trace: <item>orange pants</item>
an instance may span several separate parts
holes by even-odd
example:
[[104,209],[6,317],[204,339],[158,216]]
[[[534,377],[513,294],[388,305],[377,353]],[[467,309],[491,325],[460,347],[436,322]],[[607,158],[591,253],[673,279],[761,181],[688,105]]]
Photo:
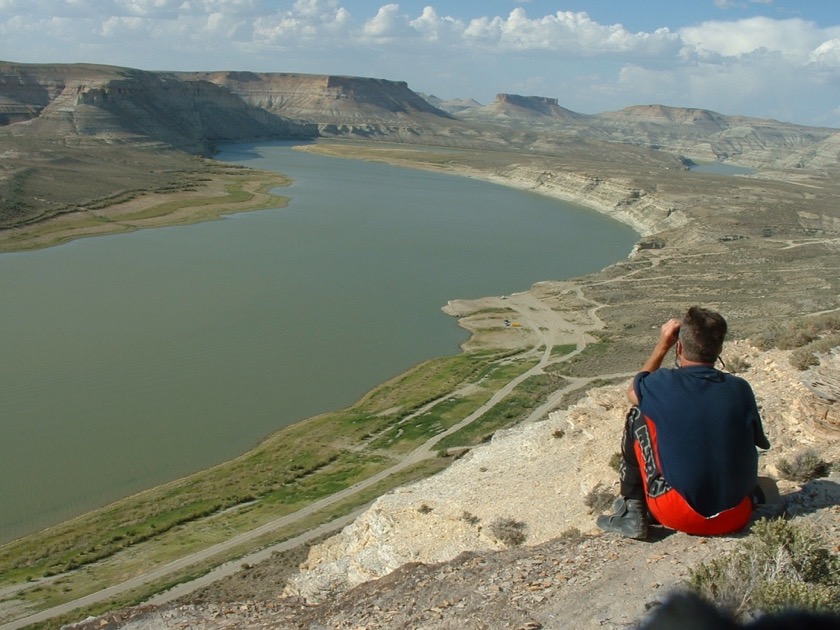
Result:
[[655,425],[634,406],[627,414],[625,429],[621,475],[622,495],[626,498],[644,498],[651,513],[663,526],[693,535],[721,535],[735,532],[744,528],[749,521],[753,509],[751,497],[746,497],[735,506],[709,517],[705,517],[694,510],[680,493],[669,485],[661,473]]

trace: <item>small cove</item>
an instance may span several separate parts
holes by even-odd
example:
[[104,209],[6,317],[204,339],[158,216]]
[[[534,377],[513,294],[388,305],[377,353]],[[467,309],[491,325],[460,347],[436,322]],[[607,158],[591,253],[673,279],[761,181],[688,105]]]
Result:
[[131,493],[184,475],[235,456],[285,424],[349,404],[371,388],[423,360],[456,353],[466,334],[439,310],[448,300],[521,291],[537,280],[579,276],[626,257],[637,237],[629,228],[592,212],[539,196],[463,178],[301,153],[285,143],[227,146],[218,159],[290,174],[295,184],[281,192],[293,198],[288,208],[229,216],[220,221],[77,241],[47,250],[0,256],[0,321],[5,322],[4,361],[0,367],[0,401],[6,438],[1,444],[0,541],[46,526]]

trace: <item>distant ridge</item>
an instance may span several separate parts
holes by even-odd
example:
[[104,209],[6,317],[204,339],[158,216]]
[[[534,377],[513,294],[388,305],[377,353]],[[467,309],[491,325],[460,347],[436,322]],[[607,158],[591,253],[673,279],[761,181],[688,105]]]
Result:
[[488,109],[500,115],[509,116],[545,117],[564,120],[579,119],[584,116],[558,105],[558,99],[538,96],[524,96],[513,94],[499,93],[493,103],[489,105]]
[[[501,93],[487,106],[468,98],[445,101],[413,92],[404,81],[349,76],[237,71],[195,72],[157,72],[94,64],[26,64],[0,61],[0,140],[5,148],[0,159],[0,225],[18,225],[58,213],[73,212],[77,204],[131,194],[130,190],[170,189],[176,179],[173,169],[141,168],[135,165],[159,159],[159,152],[175,151],[168,159],[183,160],[176,152],[210,157],[221,143],[287,139],[344,138],[467,149],[524,151],[531,155],[562,155],[581,150],[585,143],[628,145],[671,153],[690,160],[728,160],[743,166],[836,169],[839,161],[837,129],[809,127],[769,120],[724,115],[704,109],[650,105],[632,106],[616,112],[581,114],[561,106],[556,98]],[[138,160],[124,159],[121,154],[131,148],[145,152]],[[102,176],[101,160],[106,160],[113,179]],[[104,157],[106,150],[120,153],[119,159]]]
[[490,105],[482,106],[474,102],[474,106],[461,108],[456,115],[467,120],[516,124],[521,123],[543,123],[578,122],[588,117],[560,106],[556,98],[537,96],[524,96],[515,94],[499,93]]
[[482,107],[481,103],[471,98],[461,98],[448,100],[444,100],[432,95],[426,95],[419,93],[423,98],[435,107],[451,114],[456,115],[467,110],[478,108]]
[[319,124],[392,123],[414,117],[450,119],[451,115],[433,105],[409,88],[407,82],[361,77],[283,73],[219,72],[179,74],[187,79],[208,81],[223,87],[252,105],[289,118],[302,119]]
[[317,134],[317,129],[273,114],[247,103],[224,88],[207,81],[180,78],[173,74],[97,65],[31,65],[0,62],[0,125],[6,124],[12,133],[18,130],[15,123],[29,123],[25,130],[26,135],[47,137],[55,141],[68,137],[80,137],[109,142],[147,143],[153,141],[198,154],[211,154],[215,143],[240,140],[244,138],[311,137]]
[[628,121],[686,124],[702,124],[709,123],[722,128],[728,126],[729,122],[726,116],[709,110],[695,108],[673,107],[661,105],[640,105],[638,106],[631,106],[615,112],[609,112],[599,115],[604,118],[624,119]]

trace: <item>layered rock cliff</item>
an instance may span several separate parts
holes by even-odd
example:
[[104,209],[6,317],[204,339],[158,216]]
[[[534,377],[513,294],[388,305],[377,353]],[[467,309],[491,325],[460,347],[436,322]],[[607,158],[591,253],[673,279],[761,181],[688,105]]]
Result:
[[763,166],[776,162],[780,164],[789,161],[790,156],[835,134],[837,129],[805,127],[778,121],[757,119],[740,116],[728,116],[702,109],[649,105],[629,107],[616,112],[608,112],[595,115],[597,121],[592,127],[596,137],[606,140],[642,145],[678,153],[701,159],[714,160],[734,159],[741,164]]
[[404,127],[418,133],[434,124],[451,123],[451,116],[433,105],[409,89],[406,82],[371,78],[313,75],[286,73],[210,72],[182,74],[178,76],[192,80],[208,81],[223,87],[251,105],[284,117],[316,124],[321,135],[390,136]]
[[[97,66],[27,66],[4,64],[0,67],[0,110],[11,133],[60,139],[71,137],[94,139],[110,142],[158,143],[201,154],[210,154],[215,143],[249,139],[285,137],[313,137],[317,132],[314,126],[288,120],[245,102],[225,89],[208,81],[180,79],[170,74]],[[23,129],[13,123],[29,122]]]
[[499,93],[492,104],[488,106],[486,111],[490,116],[529,120],[540,119],[547,119],[556,121],[581,120],[584,116],[560,106],[556,98],[533,96],[524,96],[512,94]]

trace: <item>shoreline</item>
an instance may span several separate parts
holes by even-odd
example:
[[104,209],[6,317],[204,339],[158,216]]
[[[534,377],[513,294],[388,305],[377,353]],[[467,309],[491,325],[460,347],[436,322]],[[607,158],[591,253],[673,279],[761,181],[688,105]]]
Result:
[[[95,211],[90,210],[52,218],[33,226],[0,230],[0,254],[33,251],[63,244],[77,239],[113,235],[135,230],[186,225],[222,218],[227,215],[286,207],[289,197],[270,193],[271,189],[289,186],[291,180],[286,175],[249,168],[245,173],[228,176],[216,176],[202,190],[170,193],[163,200],[151,193]],[[566,202],[570,202],[612,217],[604,201],[585,202],[586,198],[547,186],[538,189],[525,177],[511,179],[495,173],[467,167],[445,168],[448,174],[490,182],[516,190],[531,192]],[[468,299],[454,298],[439,306],[442,312],[456,319],[460,327],[470,334],[460,346],[461,355],[467,348],[498,343],[498,336],[491,342],[475,340],[479,337],[494,337],[481,329],[485,324],[475,324],[469,315],[481,310],[481,306],[495,301],[493,296]],[[397,167],[436,171],[440,169],[403,159],[383,160]],[[249,193],[246,200],[225,201],[224,196],[231,196],[230,187],[234,183]],[[92,510],[96,510],[146,492],[178,482],[179,478],[137,492]],[[0,547],[41,531],[84,517],[86,512],[40,530],[0,543]],[[328,142],[323,145],[313,144],[304,145],[298,150],[319,152],[319,146],[339,146]],[[194,472],[187,476],[199,475],[226,462]],[[107,219],[90,226],[90,217]],[[531,287],[523,287],[517,294],[530,294]],[[626,260],[636,251],[634,246],[622,260]],[[254,449],[250,449],[227,461],[235,460]],[[633,228],[632,222],[613,217]]]
[[[638,254],[587,276],[560,282],[540,282],[515,295],[517,300],[536,299],[557,316],[573,323],[591,312],[605,326],[591,332],[586,351],[570,358],[568,377],[575,379],[615,374],[639,364],[639,357],[648,350],[649,337],[656,333],[650,324],[699,294],[706,303],[725,306],[741,337],[750,331],[742,327],[751,320],[764,330],[771,321],[789,321],[797,315],[824,311],[836,305],[836,278],[825,263],[835,240],[831,235],[814,238],[805,225],[779,228],[771,237],[762,237],[765,218],[753,219],[754,206],[745,206],[746,213],[738,217],[737,209],[715,221],[716,212],[730,207],[733,189],[743,186],[728,179],[715,198],[709,195],[690,202],[676,198],[670,206],[660,201],[670,222],[672,232],[662,235],[669,247],[640,248]],[[470,343],[482,335],[492,335],[512,302],[506,301],[481,305],[479,300],[453,300],[446,308],[459,308],[459,323],[471,333]],[[612,199],[610,192],[630,208],[618,207],[628,220],[648,206],[649,198],[668,199],[667,191],[633,194],[641,188],[627,185],[605,186],[588,175],[579,177],[583,185],[596,184],[601,199]],[[801,193],[795,186],[753,181],[756,190],[782,196]],[[828,288],[818,295],[813,292],[815,274]],[[534,191],[535,180],[522,177],[522,190]],[[731,240],[732,224],[736,221],[744,236]],[[524,327],[539,338],[542,324]],[[815,216],[830,217],[829,213],[814,205]],[[546,399],[560,409],[568,400]],[[443,171],[470,177],[449,165]],[[488,177],[503,177],[497,170],[487,168]],[[658,213],[647,226],[657,225],[661,218]],[[795,248],[801,258],[791,257],[787,250]],[[808,265],[809,255],[823,262]],[[535,313],[526,302],[521,303],[527,313]],[[567,173],[563,181],[577,181]],[[785,273],[783,284],[777,280],[780,273]],[[82,565],[92,571],[99,565]],[[525,170],[533,176],[537,169],[530,168]],[[831,202],[830,188],[824,198]],[[550,351],[551,343],[539,347]],[[508,171],[525,172],[509,166]],[[689,229],[674,232],[681,225]],[[240,462],[249,462],[245,453]],[[682,216],[681,203],[687,208]],[[703,184],[703,179],[690,182]]]
[[167,194],[145,193],[133,199],[98,209],[85,209],[51,218],[26,226],[0,230],[0,254],[31,251],[60,245],[77,239],[120,234],[142,229],[179,226],[220,219],[227,215],[286,207],[289,198],[272,192],[276,188],[287,187],[292,181],[285,175],[252,169],[248,172],[215,174],[201,189],[175,192]]
[[[285,175],[248,168],[247,173],[238,173],[234,176],[219,176],[200,190],[167,194],[162,200],[152,193],[96,211],[83,211],[72,216],[61,216],[27,228],[16,228],[0,231],[0,254],[33,251],[66,243],[76,239],[112,235],[131,230],[185,225],[243,212],[257,211],[267,208],[281,208],[287,206],[288,198],[269,192],[275,188],[289,185],[291,180]],[[477,345],[496,346],[499,338],[471,324],[473,319],[452,313],[453,303],[461,303],[469,311],[476,311],[475,304],[485,304],[486,298],[465,299],[455,298],[439,307],[448,317],[454,317],[469,336],[460,346],[459,354],[463,355],[468,347]],[[176,484],[184,479],[178,478],[130,494],[107,504],[46,527],[1,543],[0,547],[77,520],[88,514],[150,491]],[[250,194],[246,201],[221,201],[225,195],[230,196],[230,191],[220,193],[234,182]],[[245,455],[259,447],[257,446],[226,461],[194,472],[185,478],[200,475]],[[91,216],[100,217],[107,216],[108,221],[91,229],[88,224]],[[477,177],[476,172],[465,170],[451,173],[460,177]],[[527,190],[525,186],[507,185],[510,189]],[[502,184],[500,180],[488,176],[487,181]],[[530,289],[524,286],[519,293],[528,294]],[[476,343],[478,337],[494,340]],[[361,397],[369,396],[381,383]],[[173,211],[160,212],[161,205]],[[398,380],[412,369],[393,378]],[[213,203],[194,203],[209,200]],[[299,423],[310,419],[305,417]]]
[[554,156],[525,156],[529,160],[482,167],[448,158],[443,164],[435,153],[436,147],[413,146],[406,148],[401,144],[399,151],[385,144],[375,146],[350,142],[343,144],[334,140],[294,147],[297,150],[347,159],[382,162],[397,167],[430,171],[475,179],[573,204],[609,217],[630,227],[643,238],[659,232],[681,228],[689,222],[689,218],[675,206],[674,200],[664,199],[654,192],[642,191],[627,177],[608,177],[587,173],[587,169],[576,170],[550,164],[558,159]]
[[[49,237],[31,241],[6,236],[6,231],[0,231],[0,254],[12,251],[30,251],[64,243],[80,238],[111,235],[130,230],[183,225],[222,218],[227,215],[287,206],[288,198],[269,192],[274,188],[288,186],[291,181],[286,175],[249,168],[245,173],[216,177],[201,190],[168,194],[163,201],[150,194],[97,211],[96,216],[108,214],[111,231],[85,231],[86,218],[90,211],[73,216],[83,227],[78,227],[71,217],[59,217],[45,221]],[[588,197],[581,192],[569,188],[566,184],[587,185],[591,177],[566,173],[555,177],[556,172],[515,164],[509,172],[450,164],[442,167],[404,158],[382,158],[381,153],[391,150],[390,146],[367,147],[377,160],[399,167],[444,172],[454,176],[477,179],[575,204],[608,216],[633,228],[649,231],[655,227],[653,223],[642,226],[627,213],[613,212],[632,192],[620,184],[606,185],[607,180],[601,179],[602,188],[599,194]],[[470,334],[460,346],[461,354],[477,346],[499,343],[498,334],[492,342],[475,340],[479,337],[490,338],[495,337],[485,330],[487,323],[467,316],[481,310],[482,306],[494,302],[493,296],[469,299],[454,298],[439,307],[447,316],[455,317],[460,327]],[[368,160],[371,156],[347,157],[347,151],[357,147],[329,141],[304,145],[296,149],[352,159]],[[220,192],[231,185],[233,180],[249,194],[248,200],[218,201],[231,192]],[[408,151],[416,156],[435,149],[411,147]],[[617,263],[630,260],[638,249],[638,243]],[[20,247],[8,251],[5,246],[10,240]],[[579,287],[578,278],[571,278],[563,281]],[[530,294],[533,286],[520,289],[519,294]],[[211,466],[188,475],[202,474],[216,466]],[[164,205],[173,211],[162,213],[156,209]],[[7,232],[18,233],[27,229],[18,227]],[[151,212],[151,217],[137,218],[144,212]],[[154,486],[133,494],[140,494],[161,486]],[[166,486],[181,480],[175,479],[160,485]],[[196,200],[213,202],[195,204]],[[79,518],[83,514],[55,525]],[[249,450],[231,459],[246,455]],[[491,317],[491,322],[501,318]]]

